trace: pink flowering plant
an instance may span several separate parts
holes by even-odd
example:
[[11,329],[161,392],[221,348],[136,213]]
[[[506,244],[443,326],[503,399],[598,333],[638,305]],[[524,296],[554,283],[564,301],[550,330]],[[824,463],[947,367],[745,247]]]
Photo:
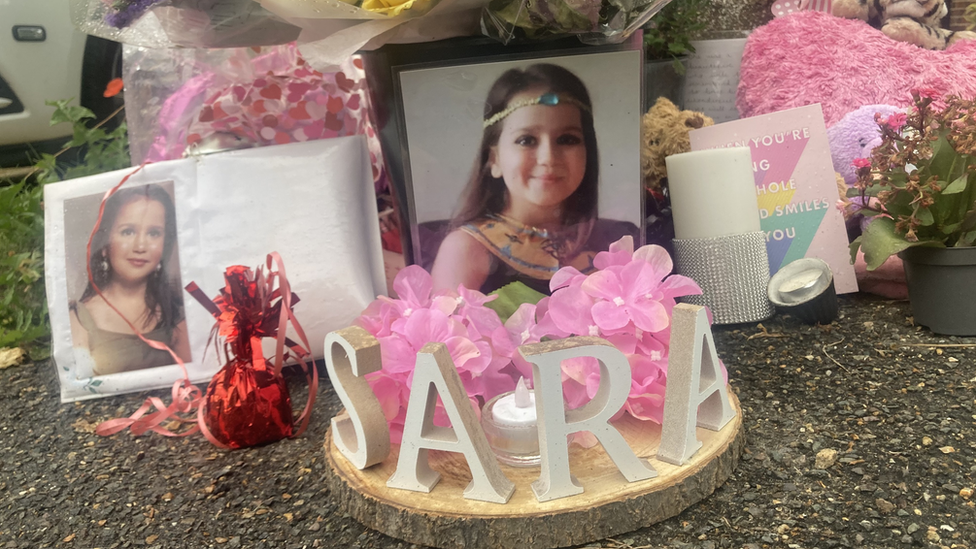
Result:
[[[608,340],[624,353],[632,367],[631,391],[623,411],[641,420],[662,422],[671,316],[677,298],[702,293],[698,285],[687,277],[671,274],[672,260],[661,246],[650,245],[634,250],[633,239],[628,236],[611,245],[609,250],[594,256],[595,271],[586,275],[569,266],[557,271],[550,283],[552,295],[533,303],[522,303],[504,323],[486,304],[498,297],[459,287],[457,292],[432,293],[431,275],[418,266],[407,267],[398,274],[393,285],[399,299],[380,297],[367,308],[357,322],[380,340],[384,369],[366,376],[383,407],[395,441],[400,441],[417,352],[428,342],[442,342],[447,346],[475,409],[500,393],[513,390],[520,376],[531,382],[531,366],[516,351],[520,345],[573,336],[597,336]],[[567,408],[576,408],[588,402],[596,393],[600,380],[596,359],[565,360],[562,366],[563,391]],[[434,416],[437,423],[447,425],[442,411]]]
[[950,247],[972,246],[976,240],[976,101],[953,96],[941,100],[933,90],[912,90],[914,106],[909,113],[896,113],[886,118],[877,116],[883,142],[873,150],[870,158],[855,160],[858,180],[848,194],[862,204],[861,213],[872,218],[862,235],[851,244],[852,258],[859,248],[863,250],[868,269],[874,270],[892,255],[913,246]]

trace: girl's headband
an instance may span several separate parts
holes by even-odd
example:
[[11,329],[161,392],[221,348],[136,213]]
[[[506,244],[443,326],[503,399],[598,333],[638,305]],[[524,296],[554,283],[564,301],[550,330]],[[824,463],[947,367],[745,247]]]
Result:
[[591,108],[579,100],[573,97],[549,92],[534,98],[519,100],[511,103],[503,110],[484,120],[482,127],[486,129],[503,119],[519,108],[541,104],[547,106],[556,106],[562,103],[566,103],[574,105],[587,113],[591,112]]

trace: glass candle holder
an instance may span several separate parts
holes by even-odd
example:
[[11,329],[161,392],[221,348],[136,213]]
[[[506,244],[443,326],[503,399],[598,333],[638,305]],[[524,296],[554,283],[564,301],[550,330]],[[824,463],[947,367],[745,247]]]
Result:
[[498,401],[504,398],[512,398],[515,392],[509,392],[497,396],[488,401],[483,408],[481,423],[489,444],[500,462],[517,467],[529,467],[539,465],[541,460],[540,455],[537,423],[534,419],[527,423],[515,424],[497,421],[494,414],[494,408]]

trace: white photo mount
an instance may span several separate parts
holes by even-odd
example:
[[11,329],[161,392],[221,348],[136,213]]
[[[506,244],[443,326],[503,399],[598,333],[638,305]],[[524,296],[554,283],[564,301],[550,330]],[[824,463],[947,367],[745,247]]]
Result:
[[[364,137],[354,136],[271,147],[257,148],[146,165],[122,187],[164,183],[171,185],[176,209],[180,288],[195,281],[207,296],[214,296],[224,286],[224,269],[233,265],[262,266],[268,252],[280,252],[292,289],[300,298],[294,312],[312,344],[312,356],[322,358],[325,334],[348,325],[377,295],[386,293],[378,219],[368,151]],[[82,231],[69,223],[66,230],[65,200],[103,194],[136,169],[132,168],[45,186],[45,278],[52,332],[53,355],[59,375],[62,402],[167,387],[184,375],[177,364],[93,377],[74,356],[68,303],[81,295],[69,295],[68,276],[84,276],[84,251],[80,265],[68,265],[67,245],[87,244],[95,215]],[[192,358],[186,365],[191,382],[207,382],[222,365],[212,349],[204,353],[214,318],[187,293],[182,295]]]

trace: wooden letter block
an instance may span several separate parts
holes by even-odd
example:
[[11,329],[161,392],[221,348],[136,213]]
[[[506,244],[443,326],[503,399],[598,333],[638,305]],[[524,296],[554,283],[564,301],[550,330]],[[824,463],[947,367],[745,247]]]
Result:
[[331,422],[335,444],[341,454],[356,467],[361,470],[386,460],[390,450],[389,428],[377,398],[363,376],[382,368],[379,342],[363,328],[352,326],[328,334],[325,339],[325,360],[329,377],[335,390],[349,415],[333,417]]
[[[570,473],[567,436],[576,432],[585,430],[594,434],[627,481],[632,482],[656,477],[657,473],[648,461],[637,458],[621,433],[608,422],[627,401],[631,384],[631,369],[626,357],[608,341],[595,337],[576,337],[521,346],[518,350],[526,360],[532,363],[541,454],[541,476],[531,485],[538,502],[548,501],[581,493],[583,489]],[[600,362],[600,386],[591,401],[574,410],[565,410],[561,379],[561,361],[578,357],[594,357]]]
[[[427,343],[418,354],[412,382],[403,435],[396,470],[386,483],[388,487],[429,493],[440,479],[440,474],[429,467],[428,453],[430,449],[462,453],[465,457],[472,474],[472,480],[463,492],[465,498],[505,504],[514,492],[514,484],[503,474],[480,425],[446,346],[442,343]],[[432,422],[438,394],[453,427],[437,427]]]
[[662,436],[657,458],[673,465],[684,465],[703,445],[696,437],[695,425],[715,431],[721,430],[735,415],[730,403],[726,385],[721,374],[719,361],[704,307],[687,304],[677,304],[673,310],[667,385],[662,430]]

